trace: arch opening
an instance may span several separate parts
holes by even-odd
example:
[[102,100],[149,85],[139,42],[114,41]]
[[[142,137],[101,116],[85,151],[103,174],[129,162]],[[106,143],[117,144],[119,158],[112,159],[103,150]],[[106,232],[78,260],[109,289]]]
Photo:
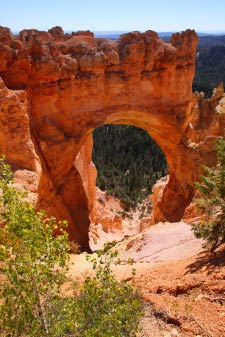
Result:
[[156,181],[162,177],[168,174],[168,168],[165,156],[163,152],[156,143],[153,138],[151,138],[147,132],[142,129],[130,125],[112,124],[108,124],[95,129],[93,133],[93,139],[94,141],[92,158],[97,170],[97,175],[96,186],[111,195],[119,199],[122,203],[125,211],[129,211],[136,208],[138,203],[141,203],[152,192],[152,188]]
[[[165,114],[158,109],[144,110],[138,110],[122,109],[119,107],[112,110],[105,110],[94,114],[87,114],[86,123],[80,124],[78,119],[71,119],[71,124],[66,124],[70,127],[65,130],[63,123],[60,127],[50,123],[47,126],[58,132],[56,142],[43,141],[42,150],[42,154],[46,154],[45,159],[48,163],[48,173],[51,178],[52,186],[49,186],[52,192],[52,200],[46,205],[46,189],[45,178],[43,184],[39,184],[39,206],[58,218],[64,218],[68,219],[69,225],[68,229],[70,240],[78,242],[81,246],[82,250],[89,250],[89,232],[90,224],[94,223],[93,216],[95,209],[95,197],[96,169],[92,162],[93,141],[92,134],[97,128],[105,127],[109,124],[115,127],[119,124],[127,125],[124,127],[138,128],[147,133],[148,140],[150,135],[156,141],[164,154],[169,168],[169,178],[165,183],[162,191],[155,194],[157,198],[153,205],[153,223],[161,221],[169,221],[174,222],[178,221],[182,218],[185,208],[190,202],[193,196],[194,189],[193,184],[194,177],[193,170],[187,169],[192,165],[187,154],[189,150],[185,144],[180,141],[181,133],[175,119],[165,124],[164,120]],[[161,176],[156,175],[156,180]]]

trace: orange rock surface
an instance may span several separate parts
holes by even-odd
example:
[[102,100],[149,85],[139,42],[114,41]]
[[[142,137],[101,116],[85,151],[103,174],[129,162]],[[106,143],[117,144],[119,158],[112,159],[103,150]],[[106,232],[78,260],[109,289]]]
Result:
[[211,164],[216,160],[213,146],[216,136],[224,134],[225,119],[224,108],[225,97],[222,88],[218,88],[211,100],[205,100],[201,94],[192,95],[192,84],[195,68],[195,59],[197,40],[196,32],[189,30],[172,36],[170,43],[164,43],[154,31],[148,31],[144,33],[134,32],[122,35],[118,41],[96,38],[89,32],[65,34],[60,27],[55,27],[47,32],[42,32],[35,30],[24,30],[14,37],[8,28],[0,27],[0,75],[2,79],[0,85],[0,153],[5,153],[17,176],[18,181],[22,181],[23,170],[26,178],[24,184],[28,189],[31,184],[37,205],[58,218],[68,218],[70,238],[79,241],[83,248],[88,249],[88,231],[90,220],[94,221],[95,215],[93,211],[96,172],[91,160],[92,145],[91,134],[95,128],[107,123],[128,124],[143,128],[154,138],[165,154],[169,167],[169,178],[159,195],[154,197],[154,221],[176,221],[182,218],[185,208],[190,202],[194,193],[194,183],[199,176],[202,164]]

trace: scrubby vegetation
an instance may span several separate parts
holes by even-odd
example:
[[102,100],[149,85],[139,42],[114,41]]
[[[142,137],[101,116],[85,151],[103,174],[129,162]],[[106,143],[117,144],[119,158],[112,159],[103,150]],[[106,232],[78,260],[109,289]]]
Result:
[[106,125],[94,130],[94,140],[93,159],[98,171],[97,184],[100,188],[117,197],[124,202],[126,209],[134,207],[146,197],[151,191],[153,185],[158,179],[167,174],[167,165],[165,157],[163,153],[152,138],[143,130],[129,125]]
[[[79,290],[70,279],[72,295],[62,294],[61,285],[68,280],[66,273],[68,265],[69,249],[66,233],[64,229],[65,222],[58,223],[52,218],[47,218],[43,212],[36,213],[32,205],[26,201],[26,194],[17,190],[12,184],[12,174],[8,165],[0,161],[0,224],[1,228],[0,235],[0,336],[5,337],[106,337],[129,337],[134,336],[140,316],[140,300],[132,284],[117,281],[111,271],[111,266],[117,253],[106,248],[98,254],[97,258],[92,260],[95,276],[86,278],[83,286]],[[55,231],[59,232],[57,236],[52,235]]]
[[[99,337],[110,337],[114,336],[135,337],[137,330],[139,320],[141,316],[141,305],[139,295],[134,289],[134,283],[130,283],[126,281],[120,282],[116,281],[111,269],[112,264],[120,264],[120,260],[117,256],[118,252],[112,249],[115,243],[111,243],[104,246],[103,250],[97,252],[97,258],[89,255],[89,259],[93,264],[96,276],[92,278],[86,278],[84,287],[79,298],[77,316],[78,314],[78,336],[83,337],[90,337],[94,336]],[[132,260],[126,261],[132,265]]]
[[225,243],[225,139],[219,139],[216,146],[217,152],[217,164],[215,168],[205,167],[205,173],[202,177],[200,182],[197,185],[197,189],[200,197],[197,201],[197,205],[202,213],[202,219],[192,226],[196,237],[205,239],[207,240],[207,244],[213,252],[220,244]]

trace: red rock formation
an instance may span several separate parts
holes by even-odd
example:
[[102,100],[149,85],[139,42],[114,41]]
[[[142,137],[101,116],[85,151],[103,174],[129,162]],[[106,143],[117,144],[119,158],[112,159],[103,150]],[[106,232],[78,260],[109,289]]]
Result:
[[19,171],[23,170],[31,174],[36,176],[35,181],[36,183],[31,190],[35,192],[37,191],[38,182],[41,169],[39,159],[35,150],[30,129],[28,111],[28,104],[25,91],[19,90],[14,91],[7,89],[2,79],[0,77],[0,154],[7,154],[7,160],[11,165],[16,174],[19,180]]
[[70,224],[69,231],[72,238],[78,240],[84,247],[88,247],[88,235],[89,217],[93,204],[95,173],[91,163],[91,147],[89,138],[93,129],[106,123],[128,124],[143,128],[153,137],[164,152],[170,169],[169,179],[154,207],[154,219],[176,221],[181,218],[194,193],[194,181],[198,178],[202,163],[207,164],[213,162],[213,145],[215,136],[224,134],[223,93],[220,89],[210,100],[204,100],[200,95],[192,96],[192,81],[194,74],[197,37],[194,31],[188,30],[180,34],[173,35],[169,44],[160,40],[155,32],[149,31],[144,33],[134,32],[122,35],[118,41],[96,39],[90,34],[83,32],[76,34],[63,34],[61,27],[56,27],[48,32],[40,32],[36,30],[24,30],[17,36],[13,36],[7,28],[0,27],[0,75],[8,89],[1,83],[0,93],[1,101],[0,109],[1,119],[0,152],[4,152],[12,164],[21,169],[27,169],[37,175],[37,206],[45,208],[47,212],[61,218],[67,218]]

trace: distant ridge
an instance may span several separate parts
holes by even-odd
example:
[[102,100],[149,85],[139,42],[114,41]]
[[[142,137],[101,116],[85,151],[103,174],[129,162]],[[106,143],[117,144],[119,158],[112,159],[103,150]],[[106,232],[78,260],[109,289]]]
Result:
[[[215,34],[207,33],[197,32],[199,39],[199,47],[207,47],[215,45],[224,45],[225,43],[225,32],[223,36],[223,34]],[[115,40],[119,39],[120,35],[130,32],[128,31],[94,31],[94,33],[95,37],[100,38],[105,38]],[[157,32],[160,38],[164,40],[165,42],[169,42],[170,38],[175,32]]]
[[[211,33],[207,33],[197,32],[197,33],[199,37],[199,41],[198,48],[216,46],[221,45],[225,45],[225,32],[223,33],[216,33],[218,34]],[[121,35],[124,34],[128,33],[130,31],[117,30],[115,31],[94,31],[94,34],[96,38],[104,38],[114,40],[118,40]],[[169,42],[171,35],[175,33],[176,32],[157,32],[160,38],[164,40],[165,42]],[[72,33],[72,30],[65,30],[65,33]],[[16,35],[20,32],[15,30],[12,33]]]
[[[96,37],[107,37],[111,36],[119,38],[118,37],[121,35],[135,30],[114,30],[96,31],[95,30],[93,31]],[[225,35],[225,31],[223,32],[214,33],[210,32],[197,32],[198,36],[202,37],[207,36],[218,36]],[[169,37],[173,34],[177,32],[178,31],[170,32],[172,31],[167,32],[169,31],[165,32],[157,32],[160,38],[161,37]],[[80,29],[75,29],[73,30],[64,30],[66,34],[67,33],[71,33],[74,31],[76,31]],[[13,34],[17,34],[21,31],[19,30],[12,30]],[[35,28],[41,31],[46,31],[49,29]],[[32,28],[23,28],[26,29],[34,29]]]

